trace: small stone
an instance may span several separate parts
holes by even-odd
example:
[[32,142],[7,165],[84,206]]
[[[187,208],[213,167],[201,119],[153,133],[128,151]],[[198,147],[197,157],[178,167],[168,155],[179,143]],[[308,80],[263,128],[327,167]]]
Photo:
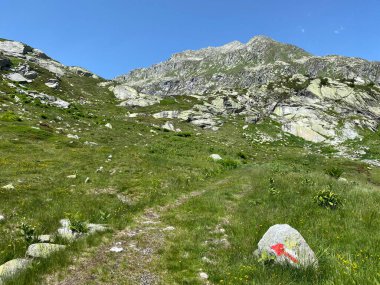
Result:
[[8,184],[2,187],[2,189],[8,190],[12,190],[15,189],[15,188],[11,182],[10,184]]
[[47,86],[51,88],[56,89],[59,87],[59,81],[56,79],[50,79],[44,84]]
[[210,157],[212,159],[215,161],[220,160],[222,160],[222,157],[218,154],[211,154]]
[[77,135],[68,134],[67,137],[71,139],[77,139],[77,140],[81,138]]
[[46,243],[37,243],[29,246],[27,250],[26,255],[36,258],[46,258],[50,255],[56,252],[65,248],[67,246],[62,245]]
[[171,226],[169,226],[165,228],[164,227],[163,231],[174,231],[175,229],[175,227]]
[[202,279],[208,279],[209,277],[207,273],[203,272],[201,272],[200,274],[199,272],[199,277]]
[[92,233],[106,231],[107,229],[108,228],[104,225],[98,224],[93,224],[89,223],[91,224],[87,224],[87,226],[89,233]]
[[77,177],[77,175],[75,174],[73,175],[68,175],[67,178],[70,179],[76,179]]
[[104,169],[102,165],[101,167],[100,167],[95,171],[98,172],[96,173],[103,172]]
[[104,126],[110,129],[112,129],[113,128],[111,124],[109,123],[108,123]]
[[88,176],[85,180],[85,182],[86,184],[90,182],[90,178]]
[[42,235],[38,236],[38,241],[44,243],[48,243],[52,241],[52,239],[51,235]]
[[111,252],[115,252],[118,253],[123,251],[124,249],[121,247],[115,246],[110,249]]
[[4,221],[5,220],[5,216],[1,214],[0,215],[0,222]]

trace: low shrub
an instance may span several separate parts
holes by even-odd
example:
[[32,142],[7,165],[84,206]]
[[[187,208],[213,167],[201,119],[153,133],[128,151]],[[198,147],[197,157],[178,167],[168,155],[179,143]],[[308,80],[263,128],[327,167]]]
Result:
[[326,168],[325,171],[326,174],[336,179],[339,179],[343,173],[344,171],[344,170],[340,168],[335,166],[331,166],[331,167]]
[[343,204],[341,199],[339,195],[335,193],[328,189],[323,189],[325,190],[322,190],[313,198],[316,203],[320,206],[325,208],[336,209],[342,205]]

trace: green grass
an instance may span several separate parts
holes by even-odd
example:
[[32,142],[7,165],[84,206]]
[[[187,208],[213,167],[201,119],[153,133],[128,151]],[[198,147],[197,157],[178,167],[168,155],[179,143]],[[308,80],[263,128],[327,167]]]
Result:
[[[198,103],[197,99],[188,96],[168,97],[156,105],[143,108],[120,108],[109,89],[96,86],[103,80],[69,75],[60,78],[60,89],[53,90],[45,86],[46,79],[56,77],[44,69],[29,63],[40,75],[34,82],[17,88],[42,92],[71,102],[72,106],[66,110],[46,106],[8,86],[6,79],[0,81],[0,103],[0,187],[12,183],[15,187],[14,191],[0,188],[0,212],[7,218],[0,226],[0,264],[17,257],[23,257],[28,244],[21,235],[18,227],[22,222],[35,227],[37,234],[56,233],[60,219],[77,214],[84,221],[110,224],[111,231],[102,235],[95,235],[69,245],[67,251],[43,261],[35,262],[32,268],[15,279],[9,284],[40,284],[43,275],[68,266],[82,252],[98,245],[113,233],[128,226],[133,218],[147,208],[170,203],[183,194],[195,190],[207,190],[205,194],[164,215],[164,220],[178,229],[168,240],[161,253],[163,262],[154,268],[159,272],[167,272],[167,284],[199,284],[197,276],[199,268],[208,273],[213,283],[238,284],[355,284],[370,284],[375,282],[380,253],[376,247],[379,237],[375,222],[378,218],[380,171],[363,164],[333,157],[335,151],[329,147],[308,143],[297,137],[282,134],[280,126],[269,119],[243,130],[244,118],[239,116],[226,122],[218,132],[206,131],[177,120],[172,120],[181,133],[166,132],[155,127],[167,120],[155,120],[150,116],[127,118],[130,112],[139,112],[150,114],[164,110],[186,110]],[[258,241],[268,227],[275,223],[289,223],[300,231],[320,258],[320,268],[316,271],[298,271],[276,267],[262,267],[252,255]],[[330,187],[345,200],[342,207],[332,211],[319,207],[312,198],[325,187]],[[218,224],[225,228],[230,246],[226,248],[204,244],[205,239],[218,239],[212,232]],[[378,133],[365,133],[363,144],[370,146],[369,158],[379,158]],[[353,183],[342,183],[324,172],[331,167],[340,167],[343,176]],[[223,156],[223,161],[215,162],[208,158],[213,152]],[[202,260],[204,255],[216,263],[205,264]],[[78,134],[79,140],[67,138],[67,134]],[[272,141],[260,142],[262,136],[271,137]],[[113,130],[104,127],[106,123],[112,123]],[[23,60],[11,59],[15,66]],[[66,177],[76,173],[76,180]],[[95,147],[84,142],[95,142]],[[223,224],[224,218],[228,219],[228,224]],[[84,183],[88,176],[91,182]],[[104,171],[96,172],[102,166]]]
[[[200,271],[206,272],[212,284],[375,284],[379,281],[378,269],[380,265],[380,251],[377,246],[380,236],[375,222],[379,215],[377,209],[380,198],[379,189],[370,184],[340,183],[318,171],[292,170],[283,162],[280,172],[270,164],[265,163],[254,166],[248,166],[237,170],[234,176],[215,187],[210,187],[205,195],[195,198],[163,217],[166,223],[176,228],[175,234],[169,236],[166,247],[161,249],[163,258],[157,266],[165,278],[163,284],[203,284],[198,275]],[[319,258],[319,268],[300,270],[278,266],[260,264],[253,254],[259,240],[272,224],[287,223],[299,230]],[[321,188],[330,186],[346,200],[342,208],[331,210],[319,207],[312,199]],[[273,195],[269,190],[271,177],[279,194]],[[217,242],[224,238],[228,240],[227,244]],[[217,232],[223,228],[226,233]]]

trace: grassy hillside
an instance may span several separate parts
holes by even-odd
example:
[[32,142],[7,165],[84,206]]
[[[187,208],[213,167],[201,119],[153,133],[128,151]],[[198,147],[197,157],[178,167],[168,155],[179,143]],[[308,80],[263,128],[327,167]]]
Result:
[[[116,108],[116,102],[108,88],[97,86],[102,80],[73,75],[61,77],[59,90],[48,89],[44,84],[53,74],[34,66],[40,75],[33,83],[10,86],[8,80],[0,78],[0,187],[12,184],[14,189],[0,188],[0,213],[6,217],[0,225],[0,264],[17,257],[23,257],[29,242],[20,228],[33,229],[34,234],[50,234],[56,232],[61,218],[74,217],[80,222],[105,223],[111,227],[107,233],[94,235],[68,245],[67,250],[43,261],[35,261],[32,267],[8,284],[58,284],[58,280],[72,277],[77,280],[61,284],[130,284],[139,273],[132,263],[128,251],[116,257],[108,252],[113,241],[122,240],[120,233],[127,227],[142,227],[138,219],[148,209],[161,210],[158,225],[163,227],[172,226],[176,228],[163,236],[153,234],[136,241],[148,245],[152,243],[152,259],[146,266],[159,284],[204,284],[199,277],[200,271],[208,273],[211,284],[373,284],[379,283],[380,251],[378,245],[380,238],[376,223],[379,218],[378,206],[380,201],[380,170],[362,163],[334,157],[332,149],[323,145],[308,143],[298,138],[283,133],[278,125],[268,120],[244,129],[244,120],[238,116],[228,120],[220,130],[215,132],[200,129],[184,122],[171,120],[182,132],[168,132],[159,127],[167,121],[146,116],[129,117],[130,113],[150,114],[163,110],[185,110],[194,103],[187,97],[167,98],[158,105],[142,108]],[[287,223],[299,230],[319,258],[320,266],[317,270],[300,271],[261,263],[252,255],[258,241],[269,227],[277,223]],[[35,90],[56,96],[72,104],[67,110],[41,104],[39,100],[20,93],[20,89]],[[343,203],[335,211],[321,207],[312,199],[323,189],[337,193]],[[376,141],[379,137],[379,132],[366,135],[364,142],[374,147],[370,158],[378,158]],[[222,161],[214,161],[208,157],[214,153],[221,155]],[[194,191],[200,194],[181,200],[183,196]],[[153,240],[154,236],[160,242],[155,248]],[[88,259],[93,260],[90,265],[83,267]],[[337,180],[340,172],[346,180]],[[77,140],[66,135],[78,135]],[[112,129],[106,127],[107,122],[112,125]]]

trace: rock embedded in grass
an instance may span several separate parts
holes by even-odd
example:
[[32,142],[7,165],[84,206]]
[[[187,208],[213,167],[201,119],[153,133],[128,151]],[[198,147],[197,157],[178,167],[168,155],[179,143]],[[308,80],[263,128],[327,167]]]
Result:
[[20,272],[20,271],[25,269],[30,265],[31,261],[31,260],[19,258],[18,259],[14,259],[7,262],[0,266],[0,284],[4,284],[3,283],[4,280],[13,276]]
[[62,250],[67,246],[63,245],[47,243],[37,243],[29,246],[27,250],[26,255],[34,258],[46,258],[52,254],[58,251]]
[[1,214],[0,215],[0,222],[4,221],[5,220],[5,216]]
[[222,160],[222,157],[218,154],[211,154],[210,157],[212,159],[215,161]]
[[15,189],[15,188],[12,183],[10,183],[6,185],[1,188],[7,190],[11,190]]
[[276,224],[268,229],[258,244],[258,248],[254,253],[264,261],[273,259],[275,263],[281,264],[283,265],[288,264],[294,267],[301,268],[310,267],[317,267],[318,263],[317,259],[313,251],[299,232],[287,224]]

